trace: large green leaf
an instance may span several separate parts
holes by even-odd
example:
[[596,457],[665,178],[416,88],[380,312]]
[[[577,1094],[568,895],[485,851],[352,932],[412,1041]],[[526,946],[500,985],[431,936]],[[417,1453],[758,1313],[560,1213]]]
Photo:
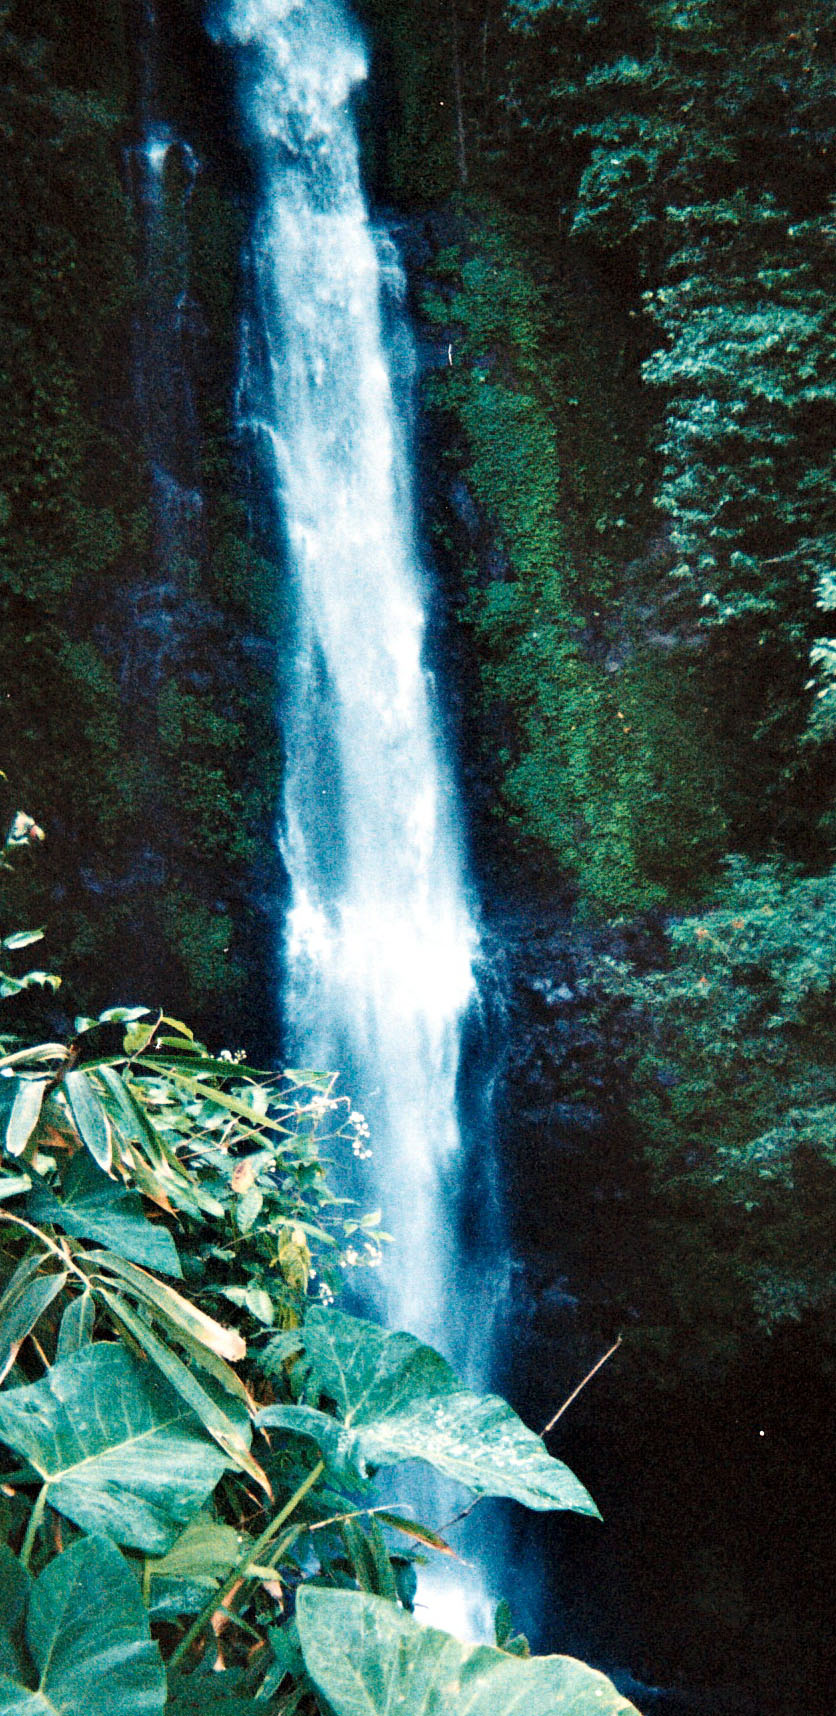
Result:
[[41,1184],[35,1188],[27,1201],[26,1212],[35,1222],[50,1222],[72,1236],[96,1241],[136,1262],[169,1275],[180,1276],[182,1272],[174,1243],[167,1229],[146,1219],[140,1197],[102,1171],[86,1152],[78,1152],[68,1167],[60,1191],[54,1191]]
[[541,1439],[525,1426],[504,1400],[496,1396],[479,1396],[462,1387],[449,1365],[439,1354],[410,1335],[389,1332],[339,1312],[312,1307],[302,1333],[311,1371],[311,1386],[335,1402],[338,1419],[308,1406],[270,1406],[257,1417],[258,1424],[280,1426],[311,1436],[336,1470],[354,1466],[364,1475],[367,1469],[415,1457],[481,1495],[506,1496],[536,1510],[565,1509],[599,1517],[595,1504],[571,1471],[547,1452]]
[[362,1594],[304,1587],[297,1597],[297,1624],[307,1672],[337,1716],[428,1716],[563,1716],[636,1716],[635,1710],[604,1676],[570,1657],[518,1658],[491,1646],[468,1646],[444,1633],[422,1625],[387,1600]]
[[7,1391],[0,1398],[0,1438],[26,1459],[48,1487],[48,1503],[87,1531],[102,1531],[118,1542],[158,1554],[167,1551],[181,1527],[199,1510],[229,1463],[215,1443],[204,1436],[192,1412],[151,1366],[142,1365],[119,1345],[98,1342],[56,1366],[36,1384]]
[[113,1716],[162,1716],[166,1693],[165,1675],[156,1645],[152,1643],[138,1582],[117,1550],[104,1538],[85,1538],[54,1558],[32,1588],[26,1624],[26,1643],[35,1671],[28,1686],[16,1673],[0,1674],[0,1716]]

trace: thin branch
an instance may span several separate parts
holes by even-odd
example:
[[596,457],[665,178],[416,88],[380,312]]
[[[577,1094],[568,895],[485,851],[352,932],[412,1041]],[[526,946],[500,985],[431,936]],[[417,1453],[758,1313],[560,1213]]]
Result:
[[595,1364],[560,1407],[540,1433],[541,1438],[545,1438],[554,1427],[558,1421],[594,1376],[613,1355],[623,1342],[620,1334],[613,1344]]
[[[547,1435],[593,1377],[613,1355],[623,1342],[620,1334],[615,1342],[602,1356],[564,1402],[540,1434],[541,1439]],[[453,1526],[464,1520],[485,1497],[476,1497],[466,1508],[439,1529],[445,1534]]]
[[359,1518],[370,1517],[378,1513],[392,1512],[390,1504],[386,1503],[334,1515],[308,1526],[309,1533],[313,1533],[335,1524]]

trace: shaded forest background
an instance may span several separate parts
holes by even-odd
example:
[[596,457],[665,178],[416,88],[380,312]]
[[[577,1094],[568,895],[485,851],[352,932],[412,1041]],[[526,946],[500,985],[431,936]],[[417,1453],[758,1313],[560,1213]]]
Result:
[[[360,105],[367,179],[378,207],[400,226],[419,341],[419,448],[427,549],[442,588],[431,641],[459,682],[449,713],[457,731],[475,866],[487,904],[514,893],[571,915],[588,1048],[566,1053],[564,1095],[582,1097],[591,1067],[617,1066],[604,1100],[648,1197],[657,1304],[635,1333],[633,1387],[652,1403],[698,1382],[707,1397],[752,1358],[807,1394],[816,1425],[833,1379],[836,1080],[836,486],[836,205],[836,24],[829,4],[735,0],[362,0],[374,72]],[[160,104],[201,161],[194,183],[177,148],[167,155],[164,217],[151,247],[138,215],[131,149],[136,140],[138,2],[15,0],[0,7],[3,74],[0,428],[0,669],[5,715],[1,761],[21,801],[47,826],[45,857],[17,881],[17,923],[46,923],[68,1010],[161,998],[219,1038],[268,1054],[277,1027],[272,965],[281,874],[272,839],[279,783],[284,577],[274,526],[231,433],[242,250],[254,188],[231,108],[231,75],[193,0],[161,7]],[[696,1582],[722,1658],[748,1628],[751,1657],[803,1657],[807,1688],[826,1683],[819,1605],[801,1571],[826,1557],[817,1454],[785,1449],[807,1534],[753,1615],[746,1610],[745,1572],[707,1562]],[[182,302],[180,357],[193,391],[198,450],[180,476],[200,497],[199,524],[177,564],[160,558],[147,477],[155,400],[137,394],[138,348]],[[805,1600],[787,1607],[792,1578]]]

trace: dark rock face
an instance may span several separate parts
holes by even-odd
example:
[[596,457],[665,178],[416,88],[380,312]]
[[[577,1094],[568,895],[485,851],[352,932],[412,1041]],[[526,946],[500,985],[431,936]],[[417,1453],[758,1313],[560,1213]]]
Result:
[[671,1230],[662,1228],[643,1169],[641,1143],[627,1123],[615,1042],[590,1021],[590,964],[599,953],[651,955],[659,939],[653,924],[615,931],[578,927],[565,900],[515,897],[512,908],[496,893],[487,898],[485,944],[498,980],[492,1027],[496,1050],[493,1119],[511,1252],[510,1304],[497,1381],[529,1424],[540,1430],[619,1335],[622,1345],[551,1430],[546,1442],[586,1483],[604,1515],[604,1526],[569,1516],[519,1519],[513,1602],[537,1649],[566,1651],[620,1672],[619,1683],[646,1716],[781,1716],[827,1711],[831,1670],[825,1592],[832,1576],[833,1548],[827,1526],[830,1390],[809,1332],[757,1341],[730,1366],[713,1372],[689,1355],[688,1325],[672,1302],[660,1265]]

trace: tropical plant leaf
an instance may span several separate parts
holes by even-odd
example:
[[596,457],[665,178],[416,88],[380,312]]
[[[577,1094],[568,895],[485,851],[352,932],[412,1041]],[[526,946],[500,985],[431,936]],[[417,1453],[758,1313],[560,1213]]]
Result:
[[119,1345],[98,1342],[55,1366],[38,1383],[9,1390],[0,1397],[0,1438],[26,1459],[47,1486],[49,1505],[88,1531],[102,1531],[119,1543],[164,1554],[180,1530],[206,1500],[229,1462],[202,1432],[192,1412],[149,1366],[142,1365]]
[[89,1261],[118,1276],[128,1290],[151,1305],[155,1311],[163,1312],[183,1332],[221,1357],[234,1362],[240,1361],[246,1354],[246,1343],[237,1330],[222,1325],[167,1284],[160,1282],[115,1253],[109,1251],[90,1254]]
[[112,1153],[112,1135],[109,1119],[100,1099],[86,1073],[78,1069],[65,1074],[63,1082],[71,1113],[81,1139],[100,1168],[106,1172],[110,1169]]
[[60,1190],[52,1190],[42,1183],[36,1187],[27,1201],[26,1212],[34,1221],[51,1223],[74,1237],[93,1240],[123,1254],[127,1258],[168,1275],[179,1277],[182,1273],[176,1248],[169,1232],[162,1224],[152,1224],[146,1218],[139,1195],[104,1173],[86,1152],[79,1152],[68,1165]]
[[14,932],[3,938],[2,946],[5,950],[12,951],[21,950],[44,939],[45,930],[41,929]]
[[0,1171],[0,1201],[6,1201],[29,1190],[32,1184],[31,1176],[27,1174],[8,1174]]
[[155,1577],[214,1579],[227,1573],[241,1557],[246,1539],[232,1527],[211,1519],[208,1515],[201,1513],[191,1520],[163,1558],[150,1564],[150,1574]]
[[123,1135],[126,1141],[143,1145],[152,1165],[158,1167],[168,1160],[165,1149],[149,1117],[135,1098],[126,1081],[113,1067],[103,1065],[98,1068],[97,1075],[105,1087],[106,1095],[104,1100],[112,1122]]
[[13,1674],[0,1674],[0,1710],[3,1716],[114,1716],[162,1716],[166,1694],[165,1675],[156,1645],[152,1643],[138,1582],[117,1550],[104,1537],[85,1538],[54,1558],[32,1587],[26,1621],[26,1642],[34,1669],[34,1686]]
[[125,1297],[101,1287],[98,1292],[107,1304],[116,1323],[133,1338],[204,1425],[214,1439],[228,1456],[231,1463],[248,1472],[267,1493],[271,1493],[268,1479],[250,1452],[250,1417],[243,1411],[235,1412],[235,1402],[230,1400],[222,1407],[171,1348],[158,1338],[144,1317],[130,1306]]
[[549,1455],[541,1439],[524,1424],[501,1397],[477,1395],[462,1387],[448,1363],[435,1351],[408,1334],[389,1332],[340,1312],[312,1306],[302,1333],[311,1371],[309,1385],[335,1402],[339,1418],[305,1405],[268,1407],[256,1418],[259,1425],[279,1425],[313,1437],[330,1465],[338,1471],[354,1467],[365,1477],[369,1468],[418,1458],[480,1495],[507,1496],[537,1510],[564,1509],[600,1517],[593,1501],[569,1468]]
[[20,1076],[14,1080],[14,1096],[9,1109],[5,1135],[5,1145],[9,1154],[14,1157],[20,1156],[25,1149],[40,1117],[41,1109],[47,1089],[51,1081],[47,1078]]
[[[223,1108],[249,1122],[251,1126],[260,1127],[286,1135],[289,1130],[286,1125],[268,1116],[259,1114],[253,1106],[240,1098],[209,1084],[205,1084],[180,1072],[170,1059],[166,1064],[167,1076],[192,1096],[203,1099],[209,1104]],[[142,1057],[136,1063],[152,1072],[161,1070],[154,1063]]]
[[447,1542],[435,1531],[421,1523],[390,1512],[378,1509],[376,1515],[379,1523],[387,1525],[416,1541],[430,1547],[439,1552],[455,1558],[455,1552]]
[[85,1290],[69,1303],[62,1316],[56,1350],[56,1361],[60,1362],[91,1344],[95,1322],[95,1302],[92,1292]]
[[296,1614],[299,1636],[308,1674],[336,1716],[384,1716],[396,1709],[399,1716],[497,1716],[572,1716],[636,1716],[635,1709],[604,1676],[569,1657],[554,1656],[520,1659],[489,1645],[469,1646],[438,1630],[426,1627],[385,1599],[358,1593],[306,1587],[298,1593]]
[[33,1329],[44,1312],[66,1284],[68,1277],[66,1272],[36,1276],[6,1309],[0,1304],[0,1382],[4,1379],[14,1362],[20,1346]]

